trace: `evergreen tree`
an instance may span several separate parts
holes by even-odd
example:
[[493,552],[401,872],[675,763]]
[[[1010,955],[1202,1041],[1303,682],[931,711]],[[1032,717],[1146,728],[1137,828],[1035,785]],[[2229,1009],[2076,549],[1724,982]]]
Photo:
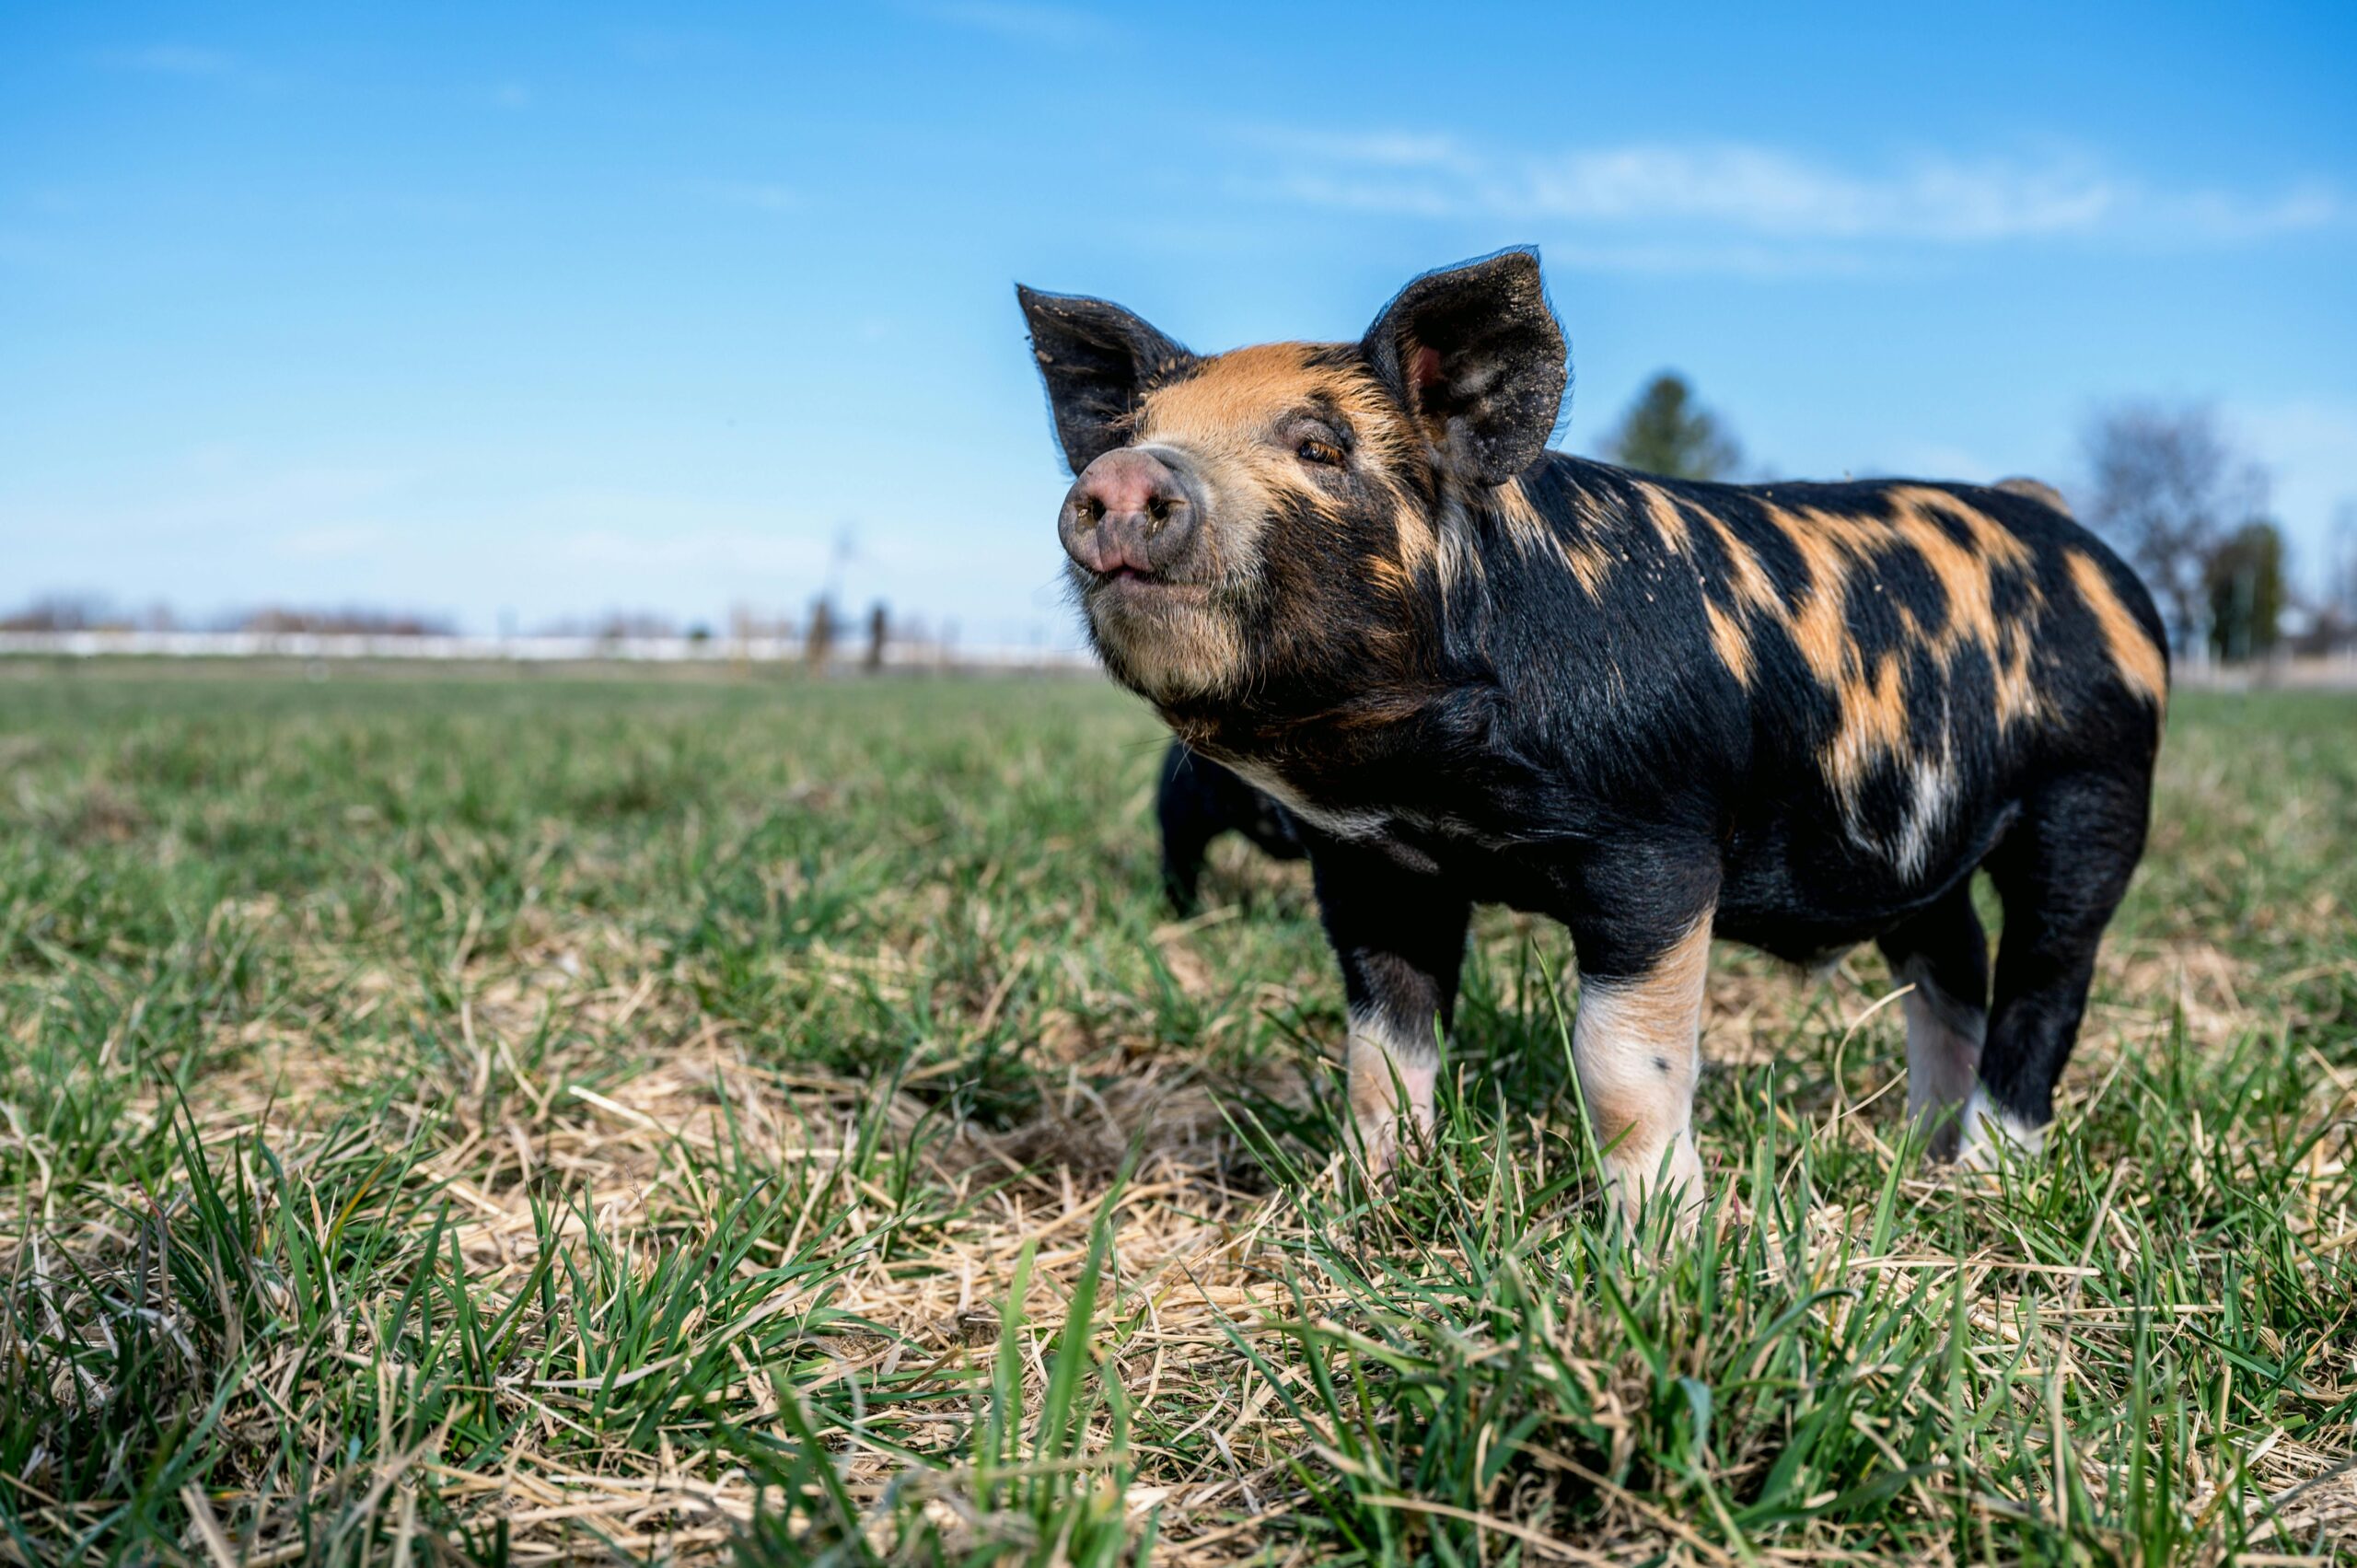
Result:
[[2261,520],[2244,525],[2219,547],[2209,562],[2206,575],[2212,615],[2211,636],[2213,651],[2222,661],[2240,662],[2268,655],[2276,644],[2283,600],[2282,539],[2273,523]]
[[1671,371],[1657,374],[1625,415],[1605,447],[1608,456],[1620,465],[1666,478],[1715,482],[1731,476],[1742,462],[1739,446],[1716,415],[1700,405],[1685,379]]

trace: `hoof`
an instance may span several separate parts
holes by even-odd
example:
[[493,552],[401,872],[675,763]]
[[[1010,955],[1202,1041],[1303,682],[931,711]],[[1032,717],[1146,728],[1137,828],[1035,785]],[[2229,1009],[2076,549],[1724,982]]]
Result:
[[1983,1088],[1976,1087],[1965,1106],[1954,1157],[1958,1167],[1968,1171],[1991,1172],[2002,1167],[2035,1165],[2042,1158],[2048,1126],[2028,1124],[1993,1102]]

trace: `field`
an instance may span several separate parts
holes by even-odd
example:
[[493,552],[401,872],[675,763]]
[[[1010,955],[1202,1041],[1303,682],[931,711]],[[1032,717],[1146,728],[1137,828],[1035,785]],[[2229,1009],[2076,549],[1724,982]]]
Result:
[[1493,912],[1478,928],[1436,1156],[1372,1196],[1334,1158],[1339,999],[1301,870],[1222,853],[1204,916],[1178,925],[1160,908],[1148,806],[1159,734],[1142,708],[1095,681],[249,675],[26,665],[0,675],[0,1562],[2293,1562],[2357,1554],[2357,702],[2330,694],[2179,698],[2151,856],[2109,944],[2050,1161],[2018,1178],[1923,1173],[1902,1147],[1899,1012],[1871,954],[1820,981],[1723,947],[1714,961],[1700,1133],[1717,1205],[1690,1247],[1606,1226],[1565,1051],[1577,988],[1559,930]]

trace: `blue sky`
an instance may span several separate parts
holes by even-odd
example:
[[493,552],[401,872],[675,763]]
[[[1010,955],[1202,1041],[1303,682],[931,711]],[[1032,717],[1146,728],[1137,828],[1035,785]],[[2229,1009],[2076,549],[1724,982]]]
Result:
[[1512,243],[1538,242],[1574,349],[1571,448],[1588,451],[1654,369],[1679,367],[1776,473],[2073,478],[2078,426],[2107,398],[2210,399],[2275,474],[2299,569],[2322,572],[2357,470],[2357,6],[1914,7],[1237,6],[1100,11],[1002,0],[911,0],[905,5],[796,8],[7,6],[0,11],[0,602],[65,589],[204,614],[260,601],[423,608],[481,629],[633,607],[719,622],[732,603],[800,607],[849,539],[843,593],[958,623],[967,641],[1071,641],[1051,520],[1063,486],[1012,297],[1012,281],[1117,297],[1198,349],[1271,337],[1353,337],[1411,273]]

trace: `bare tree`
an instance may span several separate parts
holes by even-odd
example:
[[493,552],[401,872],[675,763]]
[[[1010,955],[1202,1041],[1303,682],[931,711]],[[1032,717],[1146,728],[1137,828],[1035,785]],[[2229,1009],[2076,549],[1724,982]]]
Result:
[[823,674],[830,665],[836,638],[838,619],[830,595],[822,595],[813,604],[805,645],[805,660],[810,670]]
[[2344,621],[2357,625],[2357,499],[2344,499],[2336,506],[2332,527],[2332,554],[2327,595],[2328,605],[2340,611]]
[[2165,608],[2173,646],[2182,655],[2193,646],[2205,606],[2210,563],[2234,529],[2264,513],[2270,486],[2266,471],[2235,448],[2209,405],[2168,406],[2142,402],[2119,405],[2098,412],[2084,432],[2083,444],[2092,488],[2087,519],[2124,552]]

